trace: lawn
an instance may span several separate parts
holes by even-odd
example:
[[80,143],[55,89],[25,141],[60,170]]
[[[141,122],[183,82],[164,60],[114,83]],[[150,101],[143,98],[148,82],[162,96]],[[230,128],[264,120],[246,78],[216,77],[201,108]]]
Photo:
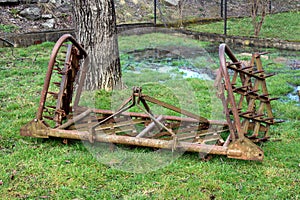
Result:
[[[259,37],[264,38],[274,38],[291,41],[295,41],[300,42],[300,36],[299,34],[300,30],[300,15],[299,11],[297,12],[290,12],[274,14],[267,15],[263,24]],[[244,18],[234,18],[228,19],[227,23],[227,35],[250,36],[254,36],[254,31],[250,16]],[[224,25],[223,20],[219,22],[211,23],[207,24],[193,25],[188,26],[187,29],[195,31],[204,32],[223,34],[224,32]]]
[[[263,162],[256,162],[230,159],[223,156],[215,156],[208,162],[202,161],[196,153],[185,153],[172,159],[172,153],[168,152],[165,156],[155,157],[149,149],[139,148],[126,149],[126,154],[135,154],[135,165],[122,168],[117,158],[106,160],[105,156],[112,154],[108,146],[102,145],[101,152],[97,152],[98,158],[90,149],[88,145],[80,141],[72,141],[67,145],[63,144],[61,140],[28,138],[19,136],[20,128],[35,117],[47,67],[50,53],[54,43],[47,42],[42,44],[23,48],[0,48],[1,59],[0,64],[0,188],[1,199],[181,199],[300,199],[300,161],[299,156],[300,134],[300,109],[299,102],[291,100],[285,95],[293,92],[295,86],[300,85],[300,70],[291,69],[290,61],[300,60],[299,52],[286,52],[283,58],[282,52],[275,49],[265,49],[261,50],[271,52],[263,62],[266,71],[277,73],[274,77],[268,79],[269,92],[275,97],[281,97],[278,101],[272,102],[273,110],[276,117],[287,121],[272,127],[270,133],[271,141],[260,144],[265,153],[265,158]],[[171,100],[172,94],[185,97],[180,84],[186,84],[194,93],[193,101],[199,103],[199,112],[208,118],[213,119],[214,115],[210,113],[213,106],[211,88],[213,81],[205,81],[195,78],[182,78],[184,73],[178,70],[179,66],[193,63],[196,68],[210,67],[216,69],[217,59],[214,55],[206,54],[212,57],[204,62],[202,57],[195,57],[182,60],[172,60],[169,64],[175,68],[171,76],[166,74],[147,69],[142,70],[140,74],[135,74],[129,70],[138,65],[144,67],[150,64],[148,60],[144,65],[137,62],[133,63],[129,53],[136,49],[154,48],[169,49],[179,48],[204,49],[213,44],[162,34],[149,34],[147,35],[119,37],[124,82],[129,86],[138,84],[145,86],[145,92],[159,99],[176,103]],[[110,107],[110,94],[99,90],[103,103],[95,106]],[[156,165],[151,168],[139,169],[143,161],[158,163],[162,159],[161,165]],[[240,55],[241,60],[248,56]],[[158,65],[163,64],[156,62],[152,65]],[[170,95],[165,94],[170,90]]]

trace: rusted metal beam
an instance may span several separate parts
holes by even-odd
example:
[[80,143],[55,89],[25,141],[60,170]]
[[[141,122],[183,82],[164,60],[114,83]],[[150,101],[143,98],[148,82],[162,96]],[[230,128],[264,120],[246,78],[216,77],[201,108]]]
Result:
[[[150,147],[164,149],[170,149],[170,150],[174,148],[174,141],[172,140],[169,141],[156,139],[145,138],[141,138],[126,136],[99,134],[92,135],[92,134],[88,131],[69,130],[55,129],[50,128],[44,125],[42,121],[38,120],[33,120],[25,127],[21,130],[21,135],[26,136],[42,137],[43,138],[53,137],[73,139],[80,140],[90,140],[93,135],[95,143],[96,142],[101,142],[119,144],[133,145],[137,146],[146,147]],[[224,155],[233,158],[249,160],[256,160],[261,161],[263,158],[263,153],[259,147],[258,147],[249,140],[245,139],[234,143],[228,147],[213,145],[201,144],[186,142],[177,142],[175,148],[176,150],[183,151],[195,152],[211,154]],[[36,133],[33,135],[31,134]]]

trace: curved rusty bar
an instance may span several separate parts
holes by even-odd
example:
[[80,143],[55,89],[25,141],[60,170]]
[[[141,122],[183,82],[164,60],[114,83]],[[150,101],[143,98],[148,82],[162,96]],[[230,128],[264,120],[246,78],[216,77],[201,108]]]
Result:
[[49,87],[53,69],[53,67],[55,63],[55,59],[58,53],[60,48],[64,42],[68,40],[71,41],[74,46],[78,48],[78,49],[83,55],[86,59],[88,57],[87,53],[83,48],[75,39],[71,34],[63,34],[65,35],[61,36],[59,40],[58,40],[53,48],[48,66],[48,70],[47,71],[45,80],[42,92],[39,106],[36,118],[39,120],[42,120],[43,109],[44,109],[46,98]]
[[[233,93],[233,90],[231,86],[229,74],[227,73],[226,62],[225,54],[234,62],[238,62],[237,58],[234,56],[230,49],[227,45],[223,43],[219,47],[219,52],[220,66],[221,72],[223,75],[226,88],[228,92],[228,96],[229,102],[231,106],[233,116],[236,130],[237,130],[237,134],[239,139],[241,139],[245,137],[243,132],[241,128],[241,124],[239,114],[238,116],[237,108]],[[228,124],[232,122],[228,121]]]

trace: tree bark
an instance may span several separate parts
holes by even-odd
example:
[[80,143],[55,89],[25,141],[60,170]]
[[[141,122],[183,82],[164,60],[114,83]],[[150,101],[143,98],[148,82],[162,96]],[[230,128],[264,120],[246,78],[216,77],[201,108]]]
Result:
[[[251,0],[252,7],[251,10],[252,23],[254,28],[254,34],[257,38],[259,34],[261,29],[266,15],[266,11],[269,0]],[[258,18],[259,14],[261,15],[259,21]]]
[[74,4],[73,8],[76,36],[88,53],[90,57],[90,65],[84,87],[87,90],[103,89],[110,90],[121,87],[121,74],[119,54],[118,45],[116,23],[116,18],[114,4],[114,0],[74,0]]

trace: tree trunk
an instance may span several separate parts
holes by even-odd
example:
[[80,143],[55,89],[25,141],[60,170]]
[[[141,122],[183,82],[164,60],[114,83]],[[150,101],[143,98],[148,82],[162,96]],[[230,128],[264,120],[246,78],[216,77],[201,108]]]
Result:
[[[254,28],[254,34],[257,38],[259,34],[261,29],[266,15],[266,11],[269,0],[251,0],[252,7],[251,10],[252,23]],[[261,15],[259,20],[258,18],[259,14]]]
[[121,73],[116,26],[116,18],[114,4],[114,0],[74,0],[74,21],[76,32],[76,37],[87,51],[90,58],[90,65],[84,87],[87,90],[103,89],[108,90],[121,87]]

